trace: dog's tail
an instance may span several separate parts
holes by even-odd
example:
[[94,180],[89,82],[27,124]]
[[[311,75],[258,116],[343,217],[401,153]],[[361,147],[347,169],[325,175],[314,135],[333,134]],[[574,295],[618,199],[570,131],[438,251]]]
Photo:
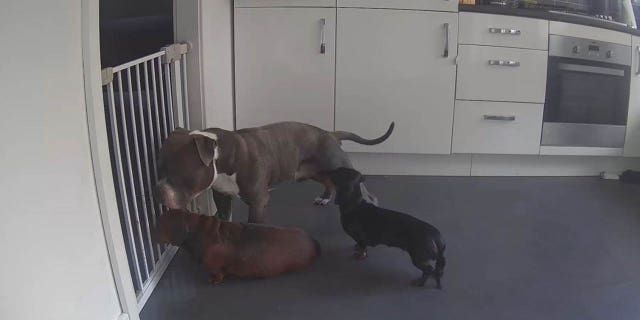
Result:
[[341,140],[339,141],[345,140],[352,141],[364,145],[376,145],[381,143],[388,139],[391,135],[393,131],[395,126],[395,122],[392,122],[389,127],[385,134],[375,139],[367,139],[363,138],[358,135],[351,132],[343,131],[336,131],[332,133],[336,139]]

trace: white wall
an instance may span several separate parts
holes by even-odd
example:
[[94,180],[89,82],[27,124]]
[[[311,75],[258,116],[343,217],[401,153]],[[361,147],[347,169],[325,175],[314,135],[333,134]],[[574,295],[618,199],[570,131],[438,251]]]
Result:
[[204,89],[204,107],[206,118],[206,126],[230,129],[234,129],[233,91],[233,0],[201,0],[202,4],[202,58]]
[[2,2],[0,13],[0,41],[4,50],[0,65],[0,107],[3,111],[0,121],[0,199],[2,203],[0,230],[0,250],[2,257],[0,268],[0,319],[79,319],[114,320],[121,312],[109,264],[98,207],[91,163],[84,98],[81,41],[81,1],[61,0],[10,0]]
[[202,45],[201,50],[203,66],[202,70],[204,105],[207,127],[218,127],[226,129],[234,129],[233,92],[233,44],[232,40],[233,12],[233,0],[201,0],[201,37]]
[[[206,127],[218,127],[226,129],[234,129],[233,73],[233,0],[174,0],[175,10],[175,37],[177,42],[187,42],[191,44],[191,50],[188,56],[190,117],[193,128]],[[204,119],[200,118],[204,113]]]

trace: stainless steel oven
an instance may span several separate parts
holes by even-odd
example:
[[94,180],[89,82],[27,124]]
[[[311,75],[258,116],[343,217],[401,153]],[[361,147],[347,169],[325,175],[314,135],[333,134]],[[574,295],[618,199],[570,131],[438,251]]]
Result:
[[619,44],[563,36],[551,35],[549,41],[549,53],[546,95],[541,145],[546,146],[622,148],[624,145],[629,97],[632,47]]

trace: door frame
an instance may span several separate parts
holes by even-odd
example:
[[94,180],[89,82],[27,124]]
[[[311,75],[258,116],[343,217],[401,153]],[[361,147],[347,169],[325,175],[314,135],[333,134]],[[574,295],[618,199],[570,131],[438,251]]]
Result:
[[139,310],[134,287],[130,272],[121,226],[113,177],[111,169],[111,163],[102,91],[102,84],[100,52],[99,11],[99,0],[81,0],[81,35],[85,99],[87,114],[87,122],[96,192],[98,200],[103,229],[114,281],[122,312],[117,320],[139,320]]

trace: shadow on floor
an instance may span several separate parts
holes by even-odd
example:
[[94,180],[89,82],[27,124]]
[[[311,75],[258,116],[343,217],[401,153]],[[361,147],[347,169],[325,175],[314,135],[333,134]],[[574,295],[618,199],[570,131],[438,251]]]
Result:
[[[265,280],[245,280],[231,279],[218,286],[208,285],[206,273],[183,252],[178,253],[141,314],[142,320],[181,319],[187,320],[204,319],[389,319],[399,317],[403,319],[577,319],[640,319],[640,196],[640,187],[592,178],[453,177],[379,177],[368,178],[367,186],[380,200],[380,205],[413,214],[436,225],[446,237],[448,264],[443,281],[444,291],[433,289],[433,282],[423,289],[410,286],[410,281],[420,275],[403,251],[385,247],[371,248],[369,260],[359,261],[350,260],[353,241],[341,231],[338,209],[332,205],[321,209],[310,204],[322,187],[312,183],[282,185],[272,192],[268,220],[273,224],[302,227],[321,242],[323,250],[322,258],[308,271]],[[246,221],[246,206],[238,202],[235,206],[234,221]]]

